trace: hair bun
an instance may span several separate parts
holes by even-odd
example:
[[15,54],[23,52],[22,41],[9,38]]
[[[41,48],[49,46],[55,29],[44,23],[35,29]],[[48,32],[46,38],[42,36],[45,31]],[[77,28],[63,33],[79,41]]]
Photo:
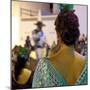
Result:
[[56,27],[56,31],[60,32],[60,35],[63,42],[68,45],[72,45],[75,44],[75,43],[79,37],[80,34],[79,29],[79,21],[77,16],[74,12],[76,11],[74,10],[70,11],[68,11],[60,12],[57,18],[56,19],[55,23]]
[[80,27],[79,26],[79,23],[78,18],[74,13],[74,11],[70,11],[64,14],[66,15],[63,15],[64,19],[64,26],[65,26],[70,29],[71,27],[71,29],[76,28]]

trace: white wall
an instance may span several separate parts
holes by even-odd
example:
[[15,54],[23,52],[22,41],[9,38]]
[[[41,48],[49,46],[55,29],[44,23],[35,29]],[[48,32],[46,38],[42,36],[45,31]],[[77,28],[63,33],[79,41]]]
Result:
[[[20,31],[21,29],[20,38],[20,44],[23,45],[24,45],[27,34],[28,36],[29,34],[30,38],[32,38],[32,31],[37,27],[33,24],[37,22],[35,21],[23,21],[22,20],[21,25]],[[33,39],[31,39],[31,40],[32,40]],[[33,42],[32,41],[32,43],[33,43]]]
[[56,34],[55,29],[54,23],[55,19],[54,17],[53,19],[49,20],[48,19],[43,21],[45,23],[46,27],[43,28],[43,30],[46,36],[47,42],[50,46],[52,45],[53,41],[57,42]]
[[19,21],[20,23],[20,18],[18,17],[12,16],[12,48],[17,44],[18,46],[19,42],[19,37],[20,39],[19,34],[19,33],[20,27],[19,29],[20,26]]
[[17,44],[19,44],[19,40],[20,36],[19,38],[20,34],[19,36],[20,26],[20,11],[19,2],[14,1],[13,3],[12,1],[12,48]]
[[78,5],[80,6],[75,5],[74,7],[76,11],[74,12],[78,15],[80,26],[80,33],[83,34],[83,32],[86,36],[87,34],[87,26],[88,22],[87,24],[88,21],[87,20],[88,16],[87,18],[88,13],[87,10],[87,6],[82,6]]

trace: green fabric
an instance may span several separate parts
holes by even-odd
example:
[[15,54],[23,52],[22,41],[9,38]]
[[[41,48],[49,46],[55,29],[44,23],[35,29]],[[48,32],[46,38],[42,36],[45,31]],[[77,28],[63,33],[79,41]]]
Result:
[[59,4],[59,9],[62,11],[69,11],[73,10],[74,6],[73,4]]
[[[36,88],[39,87],[55,87],[64,86],[68,86],[69,85],[66,80],[64,80],[63,76],[59,73],[58,72],[52,65],[48,59],[46,58],[47,59],[42,59],[38,64],[34,74],[33,83],[32,87]],[[79,78],[76,82],[75,85],[86,85],[87,83],[87,79],[88,81],[87,76],[87,64],[85,64],[85,66]]]
[[28,56],[29,55],[29,51],[25,48],[24,47],[20,47],[19,51],[19,55],[22,56]]

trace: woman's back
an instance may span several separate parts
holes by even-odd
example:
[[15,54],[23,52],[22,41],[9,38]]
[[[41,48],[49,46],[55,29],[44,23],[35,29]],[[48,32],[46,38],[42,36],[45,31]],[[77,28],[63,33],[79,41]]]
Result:
[[[33,87],[41,87],[56,86],[74,85],[77,83],[78,84],[87,84],[87,79],[83,79],[86,78],[87,78],[87,64],[83,57],[78,54],[79,53],[74,52],[73,53],[70,47],[70,51],[66,46],[64,46],[61,51],[56,54],[54,54],[54,56],[44,59],[40,62],[39,63],[36,70],[35,75],[34,73]],[[41,85],[38,84],[37,81],[41,83]],[[76,82],[80,81],[79,82],[79,83]],[[36,78],[39,77],[41,78]],[[72,55],[71,53],[72,52]],[[83,76],[84,75],[86,76]],[[58,84],[55,84],[56,83]]]
[[81,55],[75,51],[74,52],[74,47],[72,46],[68,46],[64,44],[62,44],[60,50],[59,49],[56,55],[55,53],[53,57],[53,55],[50,56],[50,61],[58,72],[60,72],[64,78],[69,84],[73,85],[76,81],[80,75],[82,71],[86,61],[85,62],[85,58]]
[[[61,74],[62,74],[63,78],[71,85],[75,85],[74,84],[77,80],[81,73],[84,67],[86,62],[84,58],[85,57],[80,56],[79,54],[75,52],[73,56],[72,54],[71,56],[67,54],[64,56],[65,57],[61,59],[61,61],[59,56],[58,59],[54,59],[54,60],[49,59],[51,63],[57,71]],[[63,62],[66,62],[64,63],[60,63],[63,59]],[[69,62],[67,64],[67,61],[71,61]]]
[[[34,74],[33,83],[32,87],[35,87],[33,88],[38,87],[54,87],[61,86],[65,86],[72,85],[68,83],[67,80],[65,80],[62,74],[55,69],[48,59],[43,59],[38,65]],[[81,71],[80,75],[77,80],[73,85],[86,85],[87,83],[87,64],[85,64],[85,66],[83,68],[82,73]]]

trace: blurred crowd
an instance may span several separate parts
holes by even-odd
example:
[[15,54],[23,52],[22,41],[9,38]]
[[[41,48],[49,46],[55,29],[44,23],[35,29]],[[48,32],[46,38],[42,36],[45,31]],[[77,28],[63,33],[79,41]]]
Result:
[[82,55],[85,56],[87,55],[87,49],[88,43],[87,38],[83,33],[77,42],[75,48],[76,51]]

